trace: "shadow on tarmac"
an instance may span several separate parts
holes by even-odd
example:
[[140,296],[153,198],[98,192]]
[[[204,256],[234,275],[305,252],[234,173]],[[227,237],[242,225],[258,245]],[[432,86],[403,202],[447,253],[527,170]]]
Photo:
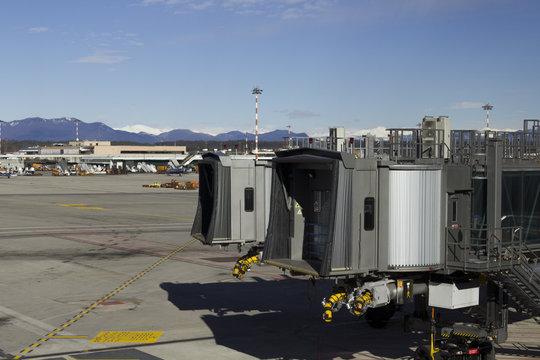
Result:
[[358,320],[343,309],[335,315],[334,321],[329,324],[322,322],[322,299],[329,296],[334,281],[318,280],[315,288],[310,281],[289,278],[281,281],[266,281],[259,278],[251,278],[256,281],[209,283],[205,284],[195,283],[178,284],[172,283],[163,283],[159,286],[167,292],[169,301],[182,311],[207,310],[213,313],[200,316],[213,333],[216,343],[257,358],[266,359],[330,359],[338,357],[345,359],[365,359],[374,357],[397,358],[409,357],[413,352],[408,348],[417,346],[426,340],[427,335],[403,333],[399,318],[392,319],[386,329],[373,329],[362,318]]

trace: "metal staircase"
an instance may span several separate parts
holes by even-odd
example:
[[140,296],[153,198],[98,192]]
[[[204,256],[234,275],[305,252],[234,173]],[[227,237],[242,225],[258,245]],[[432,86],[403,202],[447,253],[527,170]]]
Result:
[[536,270],[539,263],[540,259],[534,252],[529,250],[524,243],[520,249],[507,249],[513,253],[512,256],[518,256],[520,261],[504,271],[489,274],[490,278],[497,281],[502,285],[502,289],[514,302],[521,312],[534,316],[540,316],[540,277]]
[[513,301],[516,306],[521,312],[534,316],[540,316],[540,274],[536,271],[540,264],[540,259],[533,250],[528,247],[522,240],[519,228],[499,228],[489,234],[484,230],[472,229],[447,229],[447,265],[449,269],[483,273],[500,287]]
[[180,166],[184,166],[189,164],[191,162],[191,158],[192,160],[196,155],[195,153],[191,153],[185,158],[184,158],[180,165]]

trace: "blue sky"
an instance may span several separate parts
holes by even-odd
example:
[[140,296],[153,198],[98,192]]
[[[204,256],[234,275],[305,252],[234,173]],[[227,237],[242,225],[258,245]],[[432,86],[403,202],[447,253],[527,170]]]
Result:
[[87,122],[99,121],[116,128],[140,124],[159,129],[186,128],[214,133],[232,130],[254,130],[255,116],[253,86],[264,89],[259,101],[259,127],[262,132],[291,125],[294,131],[305,131],[311,135],[326,134],[328,126],[343,125],[349,134],[377,127],[413,127],[426,115],[452,117],[452,128],[478,129],[485,126],[485,113],[480,106],[488,102],[494,105],[490,118],[492,127],[520,129],[523,118],[540,118],[540,2],[533,0],[347,0],[103,0],[2,0],[0,4],[0,120],[9,121],[34,116],[49,118],[75,117]]

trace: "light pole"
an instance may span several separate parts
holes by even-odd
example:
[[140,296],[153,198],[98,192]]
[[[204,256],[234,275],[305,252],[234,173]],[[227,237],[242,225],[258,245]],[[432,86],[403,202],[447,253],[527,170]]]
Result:
[[263,90],[256,87],[252,90],[252,94],[254,94],[256,102],[255,111],[256,116],[255,117],[255,158],[258,159],[258,96],[260,93],[261,95]]
[[2,125],[3,121],[1,119],[0,121],[0,154],[2,154]]
[[493,106],[488,103],[488,104],[482,106],[482,109],[485,110],[486,110],[487,114],[486,122],[488,130],[489,128],[489,111],[493,109]]

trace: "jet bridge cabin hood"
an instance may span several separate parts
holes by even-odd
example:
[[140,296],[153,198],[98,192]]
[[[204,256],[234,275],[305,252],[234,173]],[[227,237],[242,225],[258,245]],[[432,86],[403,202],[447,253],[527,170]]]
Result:
[[[272,187],[270,217],[263,256],[263,262],[291,270],[295,272],[317,276],[327,276],[357,272],[358,262],[352,254],[359,255],[358,242],[354,243],[353,226],[358,227],[358,222],[353,220],[353,206],[352,201],[353,173],[357,162],[351,154],[332,151],[309,149],[298,149],[276,153],[277,157],[273,161]],[[368,160],[371,169],[376,170],[376,162]]]

